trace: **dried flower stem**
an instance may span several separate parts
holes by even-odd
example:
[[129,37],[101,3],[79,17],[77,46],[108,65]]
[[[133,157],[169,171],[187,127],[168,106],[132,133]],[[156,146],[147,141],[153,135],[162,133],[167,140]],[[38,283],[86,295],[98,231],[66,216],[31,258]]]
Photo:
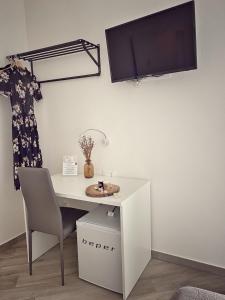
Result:
[[93,141],[92,137],[83,135],[79,140],[79,143],[86,160],[86,161],[90,161],[91,153],[94,146],[94,139]]

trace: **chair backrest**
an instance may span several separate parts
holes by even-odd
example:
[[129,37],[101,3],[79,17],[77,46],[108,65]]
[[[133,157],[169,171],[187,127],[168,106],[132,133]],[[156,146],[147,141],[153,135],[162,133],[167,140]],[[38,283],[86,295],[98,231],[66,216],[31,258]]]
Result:
[[20,183],[27,211],[28,229],[56,235],[60,237],[62,230],[62,218],[59,206],[57,202],[55,194],[50,176],[48,169],[43,168],[19,167],[18,171]]

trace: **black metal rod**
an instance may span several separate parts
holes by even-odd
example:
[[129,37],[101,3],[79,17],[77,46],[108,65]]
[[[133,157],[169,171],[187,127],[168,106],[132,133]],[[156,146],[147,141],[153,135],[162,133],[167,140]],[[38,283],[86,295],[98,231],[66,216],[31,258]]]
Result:
[[[20,58],[25,59],[35,59],[39,57],[43,57],[60,53],[74,53],[81,50],[81,51],[85,51],[84,50],[82,45],[77,45],[76,47],[72,46],[68,48],[63,48],[57,49],[53,51],[44,52],[30,55],[20,55]],[[89,46],[88,44],[88,49],[96,49],[93,46]]]
[[92,43],[85,40],[81,40],[92,46],[96,48],[98,47],[98,44],[96,45]]
[[99,46],[97,48],[97,52],[98,66],[98,72],[100,76],[101,73],[101,67],[100,52],[100,45],[96,45]]
[[79,44],[78,46],[73,46],[66,48],[61,48],[54,50],[44,52],[40,52],[35,54],[23,55],[23,54],[19,56],[22,58],[30,58],[37,57],[41,55],[47,55],[57,53],[61,51],[65,51],[64,52],[68,51],[82,48]]
[[33,61],[30,61],[31,70],[31,74],[34,75],[33,70]]
[[83,47],[86,52],[95,64],[98,66],[98,63],[94,57],[89,51],[83,43]]
[[[60,50],[54,53],[50,53],[46,54],[45,53],[33,56],[25,57],[21,57],[22,59],[27,60],[39,60],[46,59],[54,57],[66,55],[80,52],[82,52],[85,50],[82,48],[78,48],[80,49],[74,49],[76,50],[72,49],[67,51],[60,51]],[[92,47],[90,50],[94,50]]]
[[78,40],[73,41],[56,45],[47,47],[41,48],[34,50],[21,53],[10,55],[6,57],[8,58],[16,56],[20,57],[30,55],[39,53],[53,50],[68,47],[73,45],[82,44],[80,43],[85,42],[87,44],[94,45],[96,48],[97,46],[82,39],[78,39]]

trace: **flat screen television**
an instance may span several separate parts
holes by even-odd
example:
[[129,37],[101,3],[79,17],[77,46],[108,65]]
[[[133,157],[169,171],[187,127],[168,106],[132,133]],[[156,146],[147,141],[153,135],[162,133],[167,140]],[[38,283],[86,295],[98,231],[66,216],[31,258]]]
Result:
[[194,1],[191,1],[156,13],[125,23],[105,30],[111,76],[111,81],[114,82],[141,78],[147,76],[159,76],[165,74],[196,69],[197,67],[196,42],[195,19],[195,8]]

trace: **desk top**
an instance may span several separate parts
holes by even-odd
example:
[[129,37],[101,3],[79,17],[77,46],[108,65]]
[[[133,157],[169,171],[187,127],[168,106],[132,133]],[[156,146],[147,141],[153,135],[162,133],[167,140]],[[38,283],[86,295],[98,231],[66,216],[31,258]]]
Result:
[[[117,206],[121,206],[122,202],[131,196],[139,189],[150,182],[145,179],[139,179],[120,177],[116,177],[96,176],[90,179],[86,179],[83,175],[73,176],[64,176],[61,174],[56,174],[51,177],[54,189],[57,196],[67,198],[79,200],[96,203],[112,205]],[[118,195],[114,196],[105,197],[99,198],[98,197],[94,198],[86,196],[85,191],[88,186],[96,183],[99,181],[109,182],[120,186],[120,191]]]

